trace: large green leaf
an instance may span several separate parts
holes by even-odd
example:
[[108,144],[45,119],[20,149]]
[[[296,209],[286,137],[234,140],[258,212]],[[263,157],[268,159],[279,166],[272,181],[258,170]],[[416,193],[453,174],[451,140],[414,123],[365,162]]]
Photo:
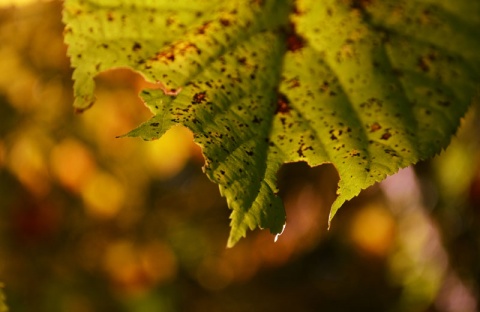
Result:
[[116,67],[128,67],[142,74],[146,80],[158,84],[159,89],[143,91],[141,95],[155,116],[127,135],[149,140],[159,138],[173,125],[181,124],[191,129],[205,156],[205,172],[212,181],[218,183],[232,210],[230,246],[246,234],[247,229],[268,228],[274,235],[282,232],[285,221],[284,207],[276,192],[276,172],[285,162],[306,161],[312,166],[333,163],[340,174],[338,196],[331,209],[330,220],[343,203],[357,195],[363,189],[404,167],[434,155],[447,145],[476,92],[480,74],[480,3],[468,0],[415,0],[349,1],[345,0],[249,1],[204,1],[66,0],[64,9],[65,37],[74,70],[76,108],[81,111],[93,104],[94,78],[99,72]]

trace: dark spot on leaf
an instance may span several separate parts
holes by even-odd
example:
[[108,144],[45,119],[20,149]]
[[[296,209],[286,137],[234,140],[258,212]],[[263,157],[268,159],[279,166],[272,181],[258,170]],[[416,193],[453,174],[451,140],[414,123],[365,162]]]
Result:
[[192,99],[192,104],[199,104],[205,101],[206,101],[206,91],[204,91],[195,94]]
[[159,123],[157,122],[153,122],[155,123],[150,123],[150,125],[154,127],[158,127],[159,125]]
[[305,157],[304,153],[302,152],[309,150],[313,151],[313,147],[309,146],[304,148],[305,144],[303,143],[301,143],[299,149],[298,148],[297,152],[300,158],[301,157]]
[[385,132],[381,137],[382,140],[387,140],[392,136],[391,133],[387,132]]
[[429,72],[430,70],[430,65],[428,59],[424,57],[420,57],[417,64],[422,71],[425,72]]
[[246,65],[246,57],[242,57],[237,59],[238,63],[242,65]]
[[296,32],[294,24],[292,23],[290,28],[287,34],[287,49],[292,52],[296,52],[304,47],[306,42],[305,39]]
[[220,22],[222,25],[223,26],[228,27],[226,26],[230,26],[231,23],[230,20],[223,18],[222,19],[221,17]]
[[300,82],[298,78],[293,78],[287,81],[288,87],[289,89],[293,89],[298,87],[300,86]]
[[432,52],[434,51],[430,52],[427,56],[427,58],[431,61],[435,61],[437,58],[436,52]]
[[303,153],[302,146],[303,148],[304,144],[302,144],[297,151],[297,152],[300,158],[301,157],[305,157]]
[[160,53],[154,58],[158,60],[163,59],[165,59],[170,61],[174,61],[175,60],[175,56],[173,52],[174,51],[167,51]]
[[444,107],[447,107],[451,105],[450,101],[446,100],[444,101],[438,101],[438,104]]
[[392,156],[397,157],[398,157],[398,154],[392,149],[384,149],[384,152]]
[[323,93],[329,90],[329,83],[328,81],[324,81],[321,86],[320,85],[319,91]]
[[305,39],[304,39],[299,35],[294,33],[294,34],[289,35],[287,39],[287,47],[288,51],[295,52],[301,49],[305,46]]
[[132,48],[133,51],[135,52],[141,49],[141,45],[137,42],[135,42]]
[[337,135],[336,137],[335,132],[333,129],[328,132],[332,135],[331,136],[330,139],[333,140],[338,140]]
[[375,132],[381,129],[382,128],[380,124],[376,122],[374,123],[370,126],[370,132]]
[[352,0],[350,4],[351,8],[358,9],[364,9],[370,5],[372,4],[373,0]]
[[400,78],[404,76],[404,74],[402,70],[395,68],[393,69],[392,70],[393,75],[397,77],[398,78]]
[[205,32],[211,23],[212,22],[206,22],[198,28],[197,33],[198,34],[205,34]]
[[166,20],[166,26],[168,26],[172,25],[175,21],[172,17],[168,17]]
[[291,109],[289,105],[290,103],[290,102],[286,96],[282,93],[278,93],[277,101],[277,105],[275,113],[276,114],[280,113],[283,114],[289,113],[290,109]]

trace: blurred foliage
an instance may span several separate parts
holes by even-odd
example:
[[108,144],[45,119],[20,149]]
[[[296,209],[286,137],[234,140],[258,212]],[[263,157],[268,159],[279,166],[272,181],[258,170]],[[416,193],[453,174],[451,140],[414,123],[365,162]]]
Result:
[[332,166],[309,167],[303,163],[285,165],[279,173],[281,193],[289,218],[285,231],[276,244],[268,233],[256,232],[230,250],[225,248],[228,235],[228,209],[217,188],[202,173],[203,158],[190,133],[182,128],[175,128],[160,140],[149,142],[128,138],[116,139],[150,115],[136,95],[145,84],[139,76],[125,70],[112,71],[97,78],[97,105],[82,115],[73,114],[71,73],[62,38],[61,2],[42,2],[16,8],[6,7],[0,11],[0,279],[6,285],[3,289],[10,311],[353,311],[476,311],[480,277],[480,153],[478,104],[471,110],[451,147],[439,157],[406,170],[367,190],[340,212],[330,231],[326,231],[328,210],[334,199],[338,175]]
[[0,312],[7,312],[8,310],[8,308],[5,303],[5,297],[3,293],[3,289],[4,285],[2,284],[0,284]]

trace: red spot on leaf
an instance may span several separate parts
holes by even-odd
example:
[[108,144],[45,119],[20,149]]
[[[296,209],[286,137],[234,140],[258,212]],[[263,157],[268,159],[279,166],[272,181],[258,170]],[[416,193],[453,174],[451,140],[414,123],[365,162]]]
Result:
[[382,140],[387,140],[392,136],[391,133],[387,132],[385,132],[381,137]]
[[195,94],[192,99],[192,104],[199,104],[205,101],[206,101],[206,91],[204,91]]
[[374,123],[370,126],[370,132],[375,132],[381,129],[382,128],[380,124],[376,122]]
[[295,52],[301,49],[305,46],[306,42],[304,38],[296,32],[295,24],[291,23],[291,24],[287,32],[287,49],[292,52]]
[[289,105],[290,103],[290,102],[286,96],[282,93],[279,93],[277,99],[277,107],[275,112],[276,114],[279,113],[284,114],[288,113],[291,109]]

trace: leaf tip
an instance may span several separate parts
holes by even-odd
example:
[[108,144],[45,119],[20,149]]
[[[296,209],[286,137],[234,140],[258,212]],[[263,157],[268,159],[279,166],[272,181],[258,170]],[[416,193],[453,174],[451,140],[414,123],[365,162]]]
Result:
[[284,231],[286,226],[286,222],[285,222],[281,231],[275,235],[274,240],[275,244],[276,243],[280,235],[282,235]]
[[241,237],[235,236],[234,237],[231,233],[230,235],[227,242],[227,248],[231,248],[235,246],[237,242],[241,239]]
[[328,218],[328,224],[327,229],[330,230],[332,221],[334,217],[339,209],[343,204],[345,201],[343,198],[340,202],[338,197],[337,200],[332,204],[330,212]]
[[74,106],[74,111],[77,115],[78,114],[82,113],[92,107],[96,100],[97,99],[93,96],[77,96],[74,101],[73,108]]

